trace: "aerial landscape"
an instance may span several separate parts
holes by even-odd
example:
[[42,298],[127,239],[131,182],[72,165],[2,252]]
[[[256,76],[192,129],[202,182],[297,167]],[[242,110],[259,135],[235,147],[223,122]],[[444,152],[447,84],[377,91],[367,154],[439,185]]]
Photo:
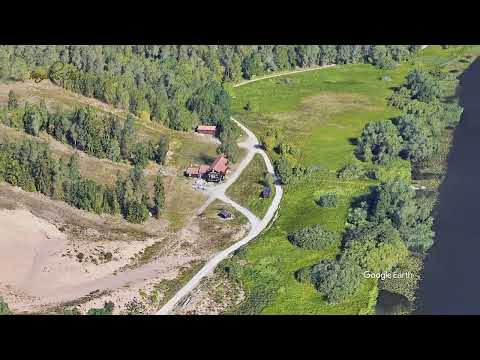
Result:
[[420,315],[480,314],[480,287],[476,286],[478,240],[474,217],[480,211],[479,172],[474,165],[480,146],[476,137],[480,104],[477,100],[480,81],[480,45],[0,45],[0,315]]

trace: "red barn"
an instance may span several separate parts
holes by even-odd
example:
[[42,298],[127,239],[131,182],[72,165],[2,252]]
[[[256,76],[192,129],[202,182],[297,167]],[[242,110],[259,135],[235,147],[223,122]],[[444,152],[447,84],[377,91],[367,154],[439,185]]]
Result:
[[216,132],[216,126],[212,125],[199,125],[196,130],[198,133],[211,135],[214,136],[215,136]]

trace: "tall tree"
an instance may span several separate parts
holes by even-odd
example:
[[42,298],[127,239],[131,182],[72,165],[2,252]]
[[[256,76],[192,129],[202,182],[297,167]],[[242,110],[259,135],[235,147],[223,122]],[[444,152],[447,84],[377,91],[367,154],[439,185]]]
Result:
[[7,106],[8,110],[13,110],[17,108],[18,107],[18,103],[16,95],[13,91],[14,90],[10,90],[8,94],[8,104]]
[[159,218],[161,211],[161,210],[164,206],[165,200],[165,192],[162,178],[160,174],[156,176],[156,178],[154,186],[154,196],[155,214],[157,218]]

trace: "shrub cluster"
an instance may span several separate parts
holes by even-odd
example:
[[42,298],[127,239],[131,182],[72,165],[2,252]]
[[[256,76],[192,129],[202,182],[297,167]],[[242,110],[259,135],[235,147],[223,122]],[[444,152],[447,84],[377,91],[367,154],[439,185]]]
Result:
[[331,247],[338,242],[338,237],[332,232],[324,229],[319,225],[315,225],[306,227],[293,232],[287,236],[291,243],[299,247],[307,249],[323,249]]
[[318,205],[325,208],[333,208],[338,206],[339,200],[336,194],[334,193],[328,193],[328,194],[320,196],[317,202]]

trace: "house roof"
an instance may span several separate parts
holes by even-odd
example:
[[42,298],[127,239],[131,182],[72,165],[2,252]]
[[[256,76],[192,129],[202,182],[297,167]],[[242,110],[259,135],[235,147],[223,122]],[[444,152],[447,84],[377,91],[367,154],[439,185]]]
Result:
[[185,172],[190,176],[197,175],[199,175],[199,170],[201,169],[197,166],[189,166],[186,170]]
[[211,165],[211,170],[214,171],[223,173],[226,172],[227,168],[228,160],[224,155],[221,155],[217,157]]
[[216,131],[216,126],[212,125],[200,125],[197,127],[197,131]]
[[199,174],[201,175],[206,173],[210,170],[210,166],[208,165],[200,165],[199,170]]

